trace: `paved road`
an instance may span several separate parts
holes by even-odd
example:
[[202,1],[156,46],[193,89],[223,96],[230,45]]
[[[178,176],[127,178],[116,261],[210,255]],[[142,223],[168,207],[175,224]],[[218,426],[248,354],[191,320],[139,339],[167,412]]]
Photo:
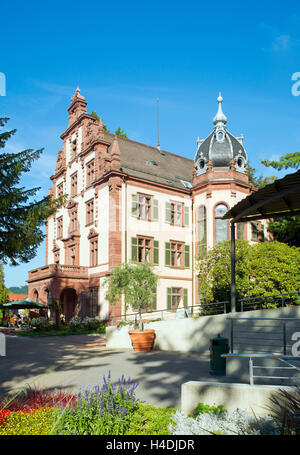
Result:
[[114,382],[123,374],[140,384],[136,392],[137,396],[144,401],[160,406],[180,407],[181,384],[193,380],[204,380],[225,382],[226,378],[209,376],[209,356],[187,353],[159,351],[152,351],[148,353],[136,353],[131,350],[118,350],[106,349],[104,335],[83,335],[39,338],[31,338],[6,335],[6,357],[0,357],[0,395],[6,394],[25,386],[26,384],[37,385],[51,389],[56,388],[77,391],[81,385],[102,383],[103,375],[107,375],[110,370]]

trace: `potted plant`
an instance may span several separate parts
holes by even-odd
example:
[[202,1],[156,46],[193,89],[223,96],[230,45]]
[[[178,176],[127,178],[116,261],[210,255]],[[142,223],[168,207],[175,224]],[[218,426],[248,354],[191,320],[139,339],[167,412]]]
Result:
[[129,306],[134,311],[138,311],[139,317],[139,327],[128,331],[132,344],[134,350],[147,352],[152,349],[155,336],[155,331],[152,329],[144,329],[142,317],[142,311],[148,309],[155,295],[158,279],[157,275],[153,271],[152,267],[146,263],[141,263],[137,264],[133,263],[129,264],[126,263],[114,269],[108,280],[108,289],[106,297],[110,303],[114,303],[119,300],[124,294],[126,310]]

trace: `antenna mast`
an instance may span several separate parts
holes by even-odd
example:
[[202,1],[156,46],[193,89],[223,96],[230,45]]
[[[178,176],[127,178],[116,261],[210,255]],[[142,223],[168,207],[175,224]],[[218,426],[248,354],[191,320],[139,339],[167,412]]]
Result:
[[159,135],[159,98],[157,98],[157,136],[158,140],[157,145],[158,150],[160,150]]

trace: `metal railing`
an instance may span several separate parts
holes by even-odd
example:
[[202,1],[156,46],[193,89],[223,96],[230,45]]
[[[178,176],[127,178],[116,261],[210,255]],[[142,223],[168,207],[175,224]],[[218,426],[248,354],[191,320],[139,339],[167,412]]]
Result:
[[[300,292],[295,292],[291,293],[287,293],[272,295],[262,296],[258,296],[247,298],[240,299],[237,303],[238,309],[240,312],[247,311],[257,309],[276,308],[283,307],[291,305],[295,305],[297,301],[297,297],[300,297]],[[300,305],[300,299],[299,302]]]
[[[258,309],[275,308],[283,307],[293,305],[295,305],[299,296],[299,303],[300,301],[300,292],[296,292],[290,293],[255,297],[240,299],[237,303],[237,312],[250,311]],[[177,310],[181,310],[186,312],[186,317],[195,317],[220,314],[226,314],[230,312],[230,301],[219,301],[221,302],[201,303],[183,308],[178,308]],[[160,310],[155,310],[142,313],[143,319],[151,320],[152,319],[160,319],[164,320],[169,319],[176,319],[178,315],[175,317],[177,309],[170,309],[165,308]],[[138,316],[138,312],[132,312],[134,313],[120,314],[109,317],[109,322],[113,325],[118,321],[132,321],[136,320]]]
[[[220,356],[227,358],[249,358],[249,381],[250,385],[254,385],[254,379],[258,379],[287,380],[295,380],[300,383],[300,377],[284,376],[258,375],[254,375],[254,369],[273,370],[287,370],[300,371],[300,368],[287,361],[288,359],[294,361],[300,361],[300,356],[277,355],[271,354],[260,354],[250,353],[248,354],[240,353],[230,354],[223,354]],[[273,359],[278,360],[288,366],[269,366],[254,365],[253,360],[258,358]]]

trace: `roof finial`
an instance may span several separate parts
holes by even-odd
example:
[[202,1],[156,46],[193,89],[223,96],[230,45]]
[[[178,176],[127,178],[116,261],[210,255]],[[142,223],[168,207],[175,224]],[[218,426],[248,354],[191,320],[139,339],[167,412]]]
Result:
[[219,104],[218,109],[218,111],[216,115],[213,120],[213,122],[215,125],[219,123],[220,122],[224,124],[228,123],[227,122],[227,118],[224,114],[222,110],[222,106],[221,105],[223,101],[223,99],[221,95],[221,92],[219,92],[219,96],[218,96],[217,100]]

